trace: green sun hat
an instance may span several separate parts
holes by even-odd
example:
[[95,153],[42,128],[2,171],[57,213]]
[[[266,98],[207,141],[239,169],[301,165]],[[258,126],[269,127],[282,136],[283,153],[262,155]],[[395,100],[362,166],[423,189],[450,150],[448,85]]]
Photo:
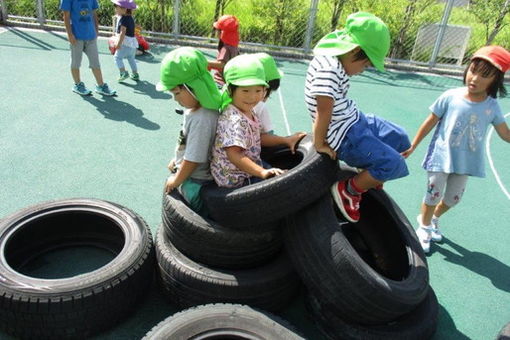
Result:
[[245,55],[240,55],[233,58],[225,64],[223,75],[226,83],[241,86],[255,86],[259,85],[268,87],[264,70],[262,63],[256,59],[248,57]]
[[227,85],[223,88],[221,110],[224,110],[232,101],[231,95],[227,89],[230,84],[238,86],[259,86],[270,87],[267,83],[263,65],[257,58],[254,58],[250,55],[245,54],[243,55],[239,55],[228,61],[224,68],[223,76]]
[[202,107],[214,110],[218,110],[221,106],[221,95],[211,75],[207,70],[207,60],[201,51],[191,47],[182,47],[169,52],[164,58],[161,63],[160,74],[160,80],[156,86],[157,91],[165,91],[170,90],[179,85],[184,84],[190,87]]
[[384,71],[384,59],[388,52],[390,47],[390,34],[387,25],[379,18],[371,13],[363,12],[359,12],[351,14],[347,18],[345,28],[341,30],[337,30],[326,35],[318,42],[313,51],[314,55],[325,55],[336,56],[345,54],[359,46],[367,55],[370,61],[375,68],[380,71]]
[[283,77],[284,73],[280,70],[279,70],[273,57],[270,55],[266,53],[257,53],[253,54],[249,54],[249,56],[251,56],[259,60],[262,64],[264,69],[266,80],[267,82],[275,79],[280,79]]

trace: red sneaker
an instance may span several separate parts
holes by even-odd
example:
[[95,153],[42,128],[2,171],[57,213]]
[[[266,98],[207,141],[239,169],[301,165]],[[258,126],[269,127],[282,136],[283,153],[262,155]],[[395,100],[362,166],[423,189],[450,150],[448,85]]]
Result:
[[340,211],[347,220],[353,223],[359,222],[360,216],[359,207],[361,199],[361,195],[352,195],[348,192],[346,186],[348,181],[342,181],[334,184],[331,188],[331,192],[334,200]]

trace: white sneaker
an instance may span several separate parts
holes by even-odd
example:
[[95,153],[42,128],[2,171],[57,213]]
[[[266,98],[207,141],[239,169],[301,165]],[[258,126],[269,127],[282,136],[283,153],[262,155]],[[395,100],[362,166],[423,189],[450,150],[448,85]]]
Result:
[[436,219],[432,218],[430,227],[427,227],[422,224],[422,220],[421,215],[420,213],[417,217],[417,221],[419,226],[425,228],[429,228],[431,237],[431,240],[435,242],[441,242],[442,240],[442,234],[440,230],[439,229],[439,219]]
[[422,227],[420,226],[416,231],[416,232],[424,253],[429,253],[430,249],[430,244],[431,236],[430,229],[428,228]]

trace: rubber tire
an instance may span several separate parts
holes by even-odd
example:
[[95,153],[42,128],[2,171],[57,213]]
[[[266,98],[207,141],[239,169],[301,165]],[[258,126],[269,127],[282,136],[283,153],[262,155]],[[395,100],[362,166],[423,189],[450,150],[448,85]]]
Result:
[[432,338],[437,328],[438,316],[439,310],[437,298],[431,287],[426,297],[413,311],[404,315],[397,319],[384,324],[373,326],[365,326],[349,323],[345,321],[330,310],[321,306],[320,302],[316,297],[309,295],[307,301],[309,309],[323,335],[332,340],[384,340],[388,339],[397,340],[406,340],[410,339],[419,340],[426,340]]
[[[424,253],[408,220],[393,200],[383,190],[369,190],[361,202],[361,220],[355,224],[341,221],[337,215],[332,198],[327,194],[312,205],[288,218],[284,236],[286,248],[298,273],[309,290],[346,320],[362,324],[378,324],[395,319],[415,308],[425,297],[428,291],[429,275]],[[351,234],[358,235],[355,239]]]
[[510,340],[510,322],[509,322],[502,328],[498,335],[496,340]]
[[177,250],[166,237],[161,227],[155,240],[160,282],[164,292],[172,303],[184,308],[211,303],[236,303],[249,305],[271,311],[277,311],[286,307],[297,294],[300,286],[300,281],[285,253],[281,252],[278,257],[266,265],[251,269],[237,270],[217,269],[205,266],[191,260]]
[[169,339],[178,340],[186,340],[200,336],[200,339],[249,339],[294,340],[304,340],[288,322],[270,313],[243,305],[221,304],[210,304],[196,307],[177,313],[161,322],[150,331],[146,335],[142,340],[165,340]]
[[250,185],[238,188],[220,188],[215,185],[204,186],[202,190],[202,197],[210,213],[212,219],[227,227],[238,228],[249,226],[255,221],[259,224],[275,221],[301,209],[316,200],[328,191],[330,186],[334,183],[338,166],[336,162],[326,155],[317,153],[313,145],[312,136],[305,136],[298,145],[295,155],[291,155],[289,148],[273,148],[274,152],[265,152],[265,161],[271,164],[280,165],[288,165],[292,168],[284,174]]
[[258,230],[248,230],[242,231],[223,227],[216,223],[199,215],[187,206],[183,198],[176,189],[169,194],[165,194],[163,198],[163,225],[166,234],[171,243],[181,252],[194,261],[213,267],[232,269],[248,269],[268,262],[281,250],[283,245],[281,228],[283,221],[274,222],[270,225],[262,226]]
[[[142,218],[130,210],[113,203],[95,199],[67,199],[38,204],[21,210],[0,221],[0,278],[0,326],[3,331],[20,338],[54,339],[71,338],[86,338],[102,330],[111,327],[132,311],[135,304],[148,291],[154,271],[154,248],[149,228]],[[25,263],[50,250],[77,245],[83,245],[101,247],[118,255],[105,265],[92,271],[66,278],[44,279],[30,277],[19,272]]]

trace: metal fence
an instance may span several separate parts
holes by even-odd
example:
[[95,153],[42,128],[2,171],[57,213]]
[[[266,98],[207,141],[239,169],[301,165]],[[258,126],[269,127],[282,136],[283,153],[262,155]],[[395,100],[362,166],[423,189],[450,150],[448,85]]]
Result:
[[[458,74],[476,49],[488,43],[496,43],[507,47],[510,43],[510,24],[507,14],[510,9],[510,0],[137,0],[138,8],[135,12],[135,19],[143,28],[148,40],[167,42],[175,44],[213,47],[218,43],[211,25],[221,14],[234,14],[240,20],[241,49],[246,51],[261,50],[277,55],[305,58],[310,57],[313,46],[327,32],[341,27],[350,13],[362,10],[371,12],[382,18],[389,26],[392,37],[392,46],[386,62],[389,67],[397,67],[423,71]],[[2,23],[9,25],[23,25],[62,30],[62,13],[58,10],[60,0],[0,0]],[[100,28],[103,34],[110,31],[114,9],[110,0],[99,0]]]

